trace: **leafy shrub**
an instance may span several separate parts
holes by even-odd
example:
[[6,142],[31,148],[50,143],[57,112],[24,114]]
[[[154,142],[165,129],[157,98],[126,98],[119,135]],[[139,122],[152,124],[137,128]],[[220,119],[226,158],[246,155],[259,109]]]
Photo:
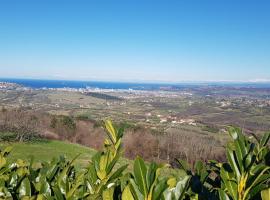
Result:
[[102,151],[96,153],[92,158],[87,168],[79,170],[74,167],[74,161],[77,157],[70,161],[62,157],[54,159],[50,162],[36,163],[24,161],[20,159],[13,163],[10,163],[7,156],[12,149],[9,147],[0,153],[0,199],[28,199],[49,200],[53,199],[60,200],[68,199],[73,200],[85,199],[104,200],[171,200],[202,199],[213,200],[217,199],[226,200],[270,200],[270,169],[268,157],[270,153],[268,142],[270,139],[270,133],[266,133],[260,140],[251,139],[246,137],[239,128],[230,128],[229,132],[233,140],[226,148],[227,156],[227,162],[220,163],[216,161],[209,161],[206,165],[199,161],[196,162],[194,171],[185,161],[178,160],[179,169],[173,169],[180,172],[173,175],[166,175],[161,172],[165,168],[171,167],[167,165],[159,165],[155,163],[145,163],[139,156],[134,160],[133,172],[127,172],[127,165],[119,166],[119,159],[122,155],[122,139],[124,129],[120,127],[116,128],[111,121],[106,121],[103,125],[107,134]]
[[206,125],[202,127],[202,130],[205,131],[213,133],[218,133],[219,132],[219,128],[212,125]]
[[270,133],[265,134],[263,138],[255,143],[250,140],[247,140],[240,129],[232,128],[228,131],[233,139],[233,142],[227,146],[226,150],[227,158],[228,162],[222,164],[220,170],[220,174],[222,181],[221,187],[219,191],[220,197],[222,197],[242,200],[251,199],[258,199],[258,193],[263,190],[269,188],[270,180],[270,166],[267,166],[265,162],[266,155],[269,153],[269,148],[266,146],[270,138]]
[[81,114],[77,116],[76,115],[76,119],[84,121],[85,120],[86,121],[90,119],[91,119],[89,115],[85,114]]
[[63,116],[62,120],[62,124],[71,130],[75,130],[76,128],[76,124],[72,117],[68,116]]
[[16,141],[17,135],[16,133],[12,132],[1,132],[0,135],[0,141],[7,142],[9,142]]
[[56,128],[58,121],[56,117],[54,115],[51,120],[50,127],[52,128]]
[[37,133],[29,134],[24,135],[22,139],[21,138],[21,134],[16,131],[12,132],[0,132],[0,141],[5,142],[12,142],[16,141],[25,142],[30,142],[43,140],[43,138],[39,135]]

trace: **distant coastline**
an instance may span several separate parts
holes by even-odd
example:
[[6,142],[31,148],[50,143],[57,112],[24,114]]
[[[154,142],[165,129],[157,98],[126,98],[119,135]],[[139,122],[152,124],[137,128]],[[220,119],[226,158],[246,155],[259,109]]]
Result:
[[270,88],[270,82],[194,82],[172,83],[143,83],[127,82],[93,81],[89,81],[67,80],[56,80],[34,79],[30,79],[8,78],[0,78],[0,82],[4,82],[15,83],[22,86],[26,87],[30,87],[35,89],[44,88],[73,88],[77,89],[82,88],[88,88],[111,89],[117,89],[148,90],[157,90],[164,89],[168,88],[170,90],[188,88],[200,87],[204,86],[215,87],[223,87],[258,88]]

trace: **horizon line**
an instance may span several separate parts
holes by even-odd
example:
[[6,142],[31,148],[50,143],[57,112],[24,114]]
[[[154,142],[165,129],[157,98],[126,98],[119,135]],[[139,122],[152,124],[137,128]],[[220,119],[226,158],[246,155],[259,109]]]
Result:
[[28,77],[0,77],[0,81],[4,79],[9,80],[7,79],[27,80],[31,80],[50,81],[74,81],[78,82],[82,81],[87,82],[94,82],[123,83],[136,83],[155,84],[180,84],[184,83],[197,84],[218,83],[223,83],[227,84],[231,83],[240,84],[240,83],[245,84],[261,84],[270,83],[270,79],[264,79],[244,80],[187,80],[175,81],[155,80],[119,80],[99,79],[72,79],[56,78]]

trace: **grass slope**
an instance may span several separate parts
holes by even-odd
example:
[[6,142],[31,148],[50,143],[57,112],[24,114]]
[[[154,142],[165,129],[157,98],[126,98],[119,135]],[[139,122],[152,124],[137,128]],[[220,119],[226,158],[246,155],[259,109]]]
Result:
[[[89,162],[91,158],[96,152],[96,151],[90,148],[77,144],[60,141],[52,140],[42,141],[22,143],[16,142],[14,143],[0,142],[0,150],[7,146],[11,146],[13,147],[12,151],[10,155],[11,161],[15,161],[18,159],[29,160],[33,155],[36,162],[43,161],[49,161],[53,158],[62,155],[66,156],[70,160],[76,156],[76,155],[80,154],[75,163],[76,167],[86,167]],[[119,161],[119,165],[128,164],[131,166],[133,162],[123,158]]]
[[17,160],[18,158],[26,160],[30,160],[30,156],[34,156],[35,161],[50,161],[53,157],[57,157],[61,155],[63,155],[70,159],[74,158],[76,155],[80,154],[80,155],[76,162],[76,165],[83,166],[87,165],[91,157],[95,152],[95,150],[76,144],[69,143],[60,141],[56,141],[52,140],[53,141],[28,142],[30,143],[0,143],[0,148],[2,149],[7,146],[12,146],[13,148],[11,153],[10,156],[13,161]]

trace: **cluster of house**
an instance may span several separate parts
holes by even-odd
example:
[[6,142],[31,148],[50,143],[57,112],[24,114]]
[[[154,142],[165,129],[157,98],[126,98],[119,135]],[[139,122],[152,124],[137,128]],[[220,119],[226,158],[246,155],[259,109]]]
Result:
[[262,108],[265,107],[270,107],[270,100],[260,99],[261,100],[255,99],[246,99],[242,100],[242,99],[236,102],[226,101],[216,101],[216,104],[219,104],[221,108],[222,107],[228,107],[232,105],[236,105],[240,103],[241,104],[249,105]]
[[0,89],[12,89],[18,87],[19,85],[12,83],[4,82],[0,82]]
[[[169,122],[173,124],[186,124],[195,126],[197,125],[195,119],[189,118],[179,118],[176,116],[163,116],[159,114],[155,116],[158,117],[160,121],[160,123],[167,123]],[[146,118],[147,117],[146,121],[150,121],[149,120],[148,118],[152,116],[152,113],[148,112],[149,113],[145,113]]]
[[231,102],[229,101],[216,101],[216,104],[219,104],[221,108],[222,107],[227,107],[231,105]]
[[254,106],[262,108],[265,107],[270,107],[270,100],[266,100],[264,101],[256,102],[258,103]]

